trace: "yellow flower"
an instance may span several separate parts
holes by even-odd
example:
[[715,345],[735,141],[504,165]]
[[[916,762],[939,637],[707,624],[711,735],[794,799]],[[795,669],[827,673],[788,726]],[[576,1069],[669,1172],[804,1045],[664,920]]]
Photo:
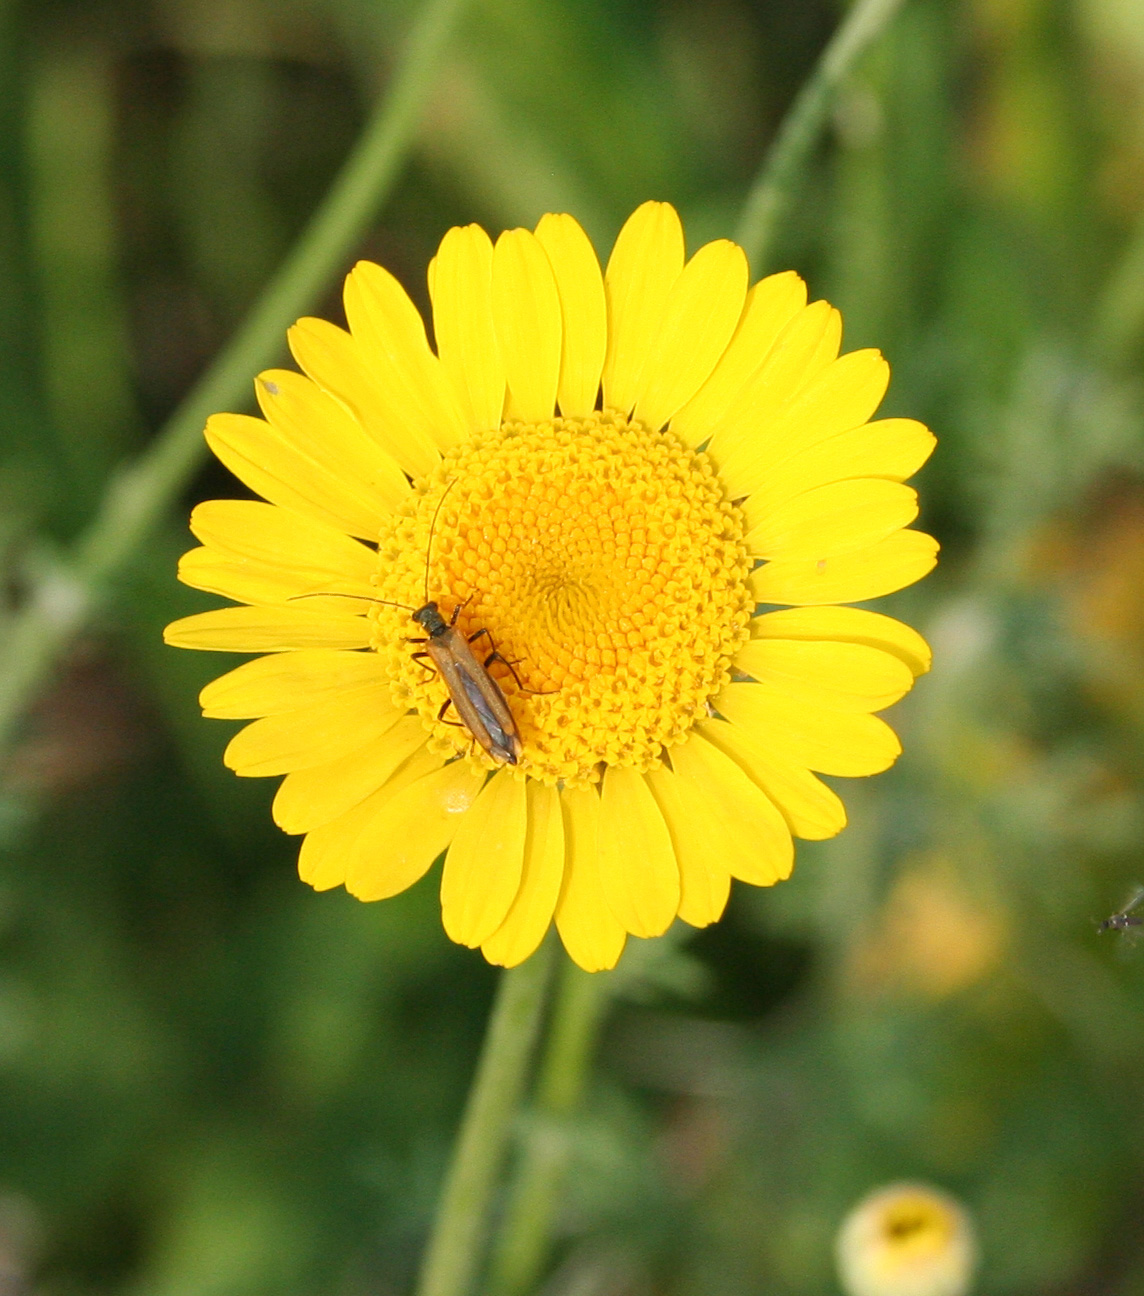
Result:
[[[628,935],[658,936],[678,917],[699,927],[720,917],[733,878],[764,886],[790,875],[793,837],[827,838],[846,823],[841,800],[811,772],[863,776],[888,768],[901,749],[892,731],[872,714],[899,699],[930,662],[925,641],[898,621],[837,603],[875,598],[916,581],[934,565],[937,543],[907,526],[917,514],[916,494],[902,483],[931,453],[933,436],[911,419],[868,420],[884,395],[889,368],[872,349],[839,357],[841,317],[790,272],[749,286],[744,252],[729,241],[710,242],[685,263],[682,225],[669,204],[646,203],[625,223],[603,276],[587,236],[567,214],[490,239],[478,226],[449,230],[429,268],[436,354],[413,303],[384,268],[359,262],[345,283],[348,330],[305,318],[289,334],[303,373],[268,371],[255,384],[264,419],[218,414],[205,433],[218,458],[266,501],[211,501],[194,510],[190,526],[202,545],[182,558],[180,579],[243,604],[183,619],[168,628],[166,641],[183,647],[265,654],[213,682],[200,697],[206,716],[255,720],[231,741],[225,760],[239,775],[286,775],[273,805],[278,825],[304,835],[299,873],[318,890],[340,886],[368,901],[408,888],[447,850],[440,896],[448,936],[509,967],[532,953],[554,918],[569,955],[589,971],[614,966]],[[414,655],[424,634],[409,614],[432,599],[486,657],[489,668],[521,737],[519,762],[497,760],[447,708],[446,680]]]
[[950,1196],[923,1184],[899,1183],[877,1190],[862,1200],[847,1216],[837,1236],[836,1251],[840,1283],[847,1296],[964,1296],[974,1277],[977,1261],[977,1248],[971,1221],[963,1208]]

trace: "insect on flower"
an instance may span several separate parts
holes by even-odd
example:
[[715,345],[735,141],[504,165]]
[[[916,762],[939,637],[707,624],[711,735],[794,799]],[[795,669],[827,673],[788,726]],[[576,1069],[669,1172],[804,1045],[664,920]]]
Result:
[[646,202],[624,223],[605,266],[573,217],[555,212],[493,240],[475,224],[447,231],[428,270],[433,336],[403,286],[382,266],[359,262],[345,282],[346,328],[303,318],[288,333],[301,373],[272,369],[255,382],[262,417],[215,413],[205,429],[212,450],[261,500],[204,500],[190,524],[199,545],[180,558],[180,579],[233,603],[175,621],[164,633],[171,645],[254,655],[202,690],[204,715],[250,722],[229,740],[223,762],[242,777],[283,776],[272,810],[279,828],[303,837],[298,867],[304,882],[373,902],[404,892],[443,857],[440,910],[447,935],[507,967],[529,958],[553,921],[570,955],[586,972],[614,967],[629,935],[651,939],[678,919],[701,928],[721,917],[733,882],[768,887],[791,874],[794,838],[829,839],[847,822],[843,801],[819,776],[868,777],[891,766],[901,745],[880,715],[930,668],[930,649],[913,629],[860,605],[918,581],[936,562],[937,541],[913,528],[918,496],[906,483],[933,450],[933,434],[911,418],[874,418],[890,376],[876,349],[841,352],[842,317],[791,271],[751,282],[745,251],[724,239],[688,252],[679,215],[665,202]]
[[[408,643],[425,645],[425,650],[413,652],[412,657],[420,663],[431,662],[424,669],[438,673],[444,681],[449,695],[439,710],[437,719],[443,720],[451,706],[461,719],[458,727],[466,728],[474,740],[495,759],[510,765],[518,765],[522,751],[522,745],[516,724],[503,692],[489,673],[489,667],[498,660],[511,672],[519,688],[526,692],[512,664],[497,650],[487,629],[480,629],[466,638],[455,625],[468,600],[458,603],[447,622],[437,601],[429,598],[429,572],[434,531],[443,504],[456,479],[441,494],[431,521],[425,563],[424,604],[418,608],[391,600],[371,599],[375,603],[404,608],[427,633],[427,637],[410,639]],[[493,649],[481,663],[469,646],[482,637],[487,637]],[[314,594],[297,597],[318,597]]]
[[1144,916],[1133,913],[1144,901],[1144,886],[1137,885],[1126,902],[1120,909],[1098,924],[1098,932],[1117,931],[1134,941],[1141,935],[1139,930],[1144,924]]
[[475,740],[493,757],[511,765],[518,764],[521,753],[521,742],[514,719],[501,689],[488,672],[488,667],[498,659],[512,670],[511,664],[494,648],[483,664],[477,660],[470,646],[476,639],[489,634],[486,629],[480,629],[466,639],[454,626],[464,604],[458,604],[447,623],[434,601],[428,601],[420,609],[411,610],[412,618],[427,631],[428,638],[408,641],[427,645],[425,651],[412,654],[415,660],[429,659],[443,678],[450,695],[437,716],[443,720],[451,704]]

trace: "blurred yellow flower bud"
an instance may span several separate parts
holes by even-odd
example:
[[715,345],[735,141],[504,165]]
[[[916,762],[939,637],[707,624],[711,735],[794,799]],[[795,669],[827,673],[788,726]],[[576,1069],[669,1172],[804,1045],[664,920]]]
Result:
[[970,1218],[962,1206],[948,1195],[924,1184],[900,1183],[876,1190],[857,1204],[845,1218],[836,1239],[836,1255],[840,1283],[847,1296],[965,1296],[973,1279],[977,1262],[977,1247]]

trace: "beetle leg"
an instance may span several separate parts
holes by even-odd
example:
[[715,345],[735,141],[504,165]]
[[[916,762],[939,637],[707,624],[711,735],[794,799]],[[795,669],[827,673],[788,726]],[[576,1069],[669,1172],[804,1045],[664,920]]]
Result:
[[524,686],[515,668],[521,658],[514,662],[504,657],[497,648],[490,632],[486,627],[478,630],[468,637],[468,643],[472,643],[482,636],[486,636],[493,649],[483,663],[486,670],[494,662],[499,662],[507,667],[520,691],[527,694],[536,695],[547,695],[560,690],[532,690]]
[[430,655],[426,652],[416,652],[411,654],[411,659],[416,662],[422,669],[427,671],[432,676],[436,676],[438,672],[435,665],[425,665],[425,659],[431,660]]
[[468,724],[463,724],[459,721],[447,721],[444,715],[453,703],[452,697],[447,697],[440,705],[440,709],[437,715],[439,721],[451,728],[463,728],[463,730],[468,731]]
[[472,592],[468,597],[455,607],[449,622],[449,626],[453,627],[456,623],[462,611],[473,598]]
[[493,662],[499,662],[506,666],[516,683],[518,688],[524,691],[524,687],[515,669],[514,664],[502,655],[496,648],[486,657],[484,664],[486,671]]
[[514,668],[516,662],[511,662],[500,653],[490,632],[487,628],[481,628],[468,637],[470,645],[482,636],[487,636],[492,650],[484,662],[486,670],[491,663],[498,660],[509,669],[519,689],[527,692]]
[[452,706],[452,699],[448,697],[441,707],[438,713],[437,719],[451,727],[457,727],[468,731],[468,727],[463,723],[455,721],[446,721],[444,717],[450,706]]
[[524,693],[532,695],[549,695],[560,690],[533,690],[524,686],[515,668],[515,663],[504,657],[498,650],[494,649],[485,660],[484,665],[486,670],[495,660],[506,666],[513,678],[519,690]]
[[437,716],[438,721],[442,722],[451,727],[455,727],[467,730],[467,726],[462,723],[453,721],[446,721],[444,717],[447,711],[452,704],[452,699],[448,698],[442,705]]

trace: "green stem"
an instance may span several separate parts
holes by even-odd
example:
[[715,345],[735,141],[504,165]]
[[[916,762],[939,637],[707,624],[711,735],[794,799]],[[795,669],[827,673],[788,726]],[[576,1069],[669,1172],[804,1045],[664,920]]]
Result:
[[38,583],[11,625],[3,644],[4,660],[0,675],[0,751],[6,746],[23,712],[38,693],[56,661],[105,596],[109,581],[123,570],[206,455],[201,430],[209,414],[248,401],[254,375],[279,357],[286,328],[320,297],[375,218],[404,161],[442,53],[467,0],[427,0],[411,35],[404,61],[318,211],[234,338],[168,421],[149,449],[110,481],[94,519],[67,560],[50,577]]
[[[599,974],[585,974],[570,964],[565,969],[538,1088],[532,1125],[526,1140],[491,1267],[488,1288],[490,1296],[525,1296],[534,1290],[543,1272],[563,1179],[570,1154],[569,1120],[579,1105],[607,1001],[608,982]],[[736,237],[757,269],[767,264],[776,232],[807,159],[820,134],[837,89],[858,58],[894,15],[903,0],[858,0],[827,47],[782,124],[745,203]]]
[[1138,221],[1099,298],[1092,328],[1091,349],[1097,360],[1114,369],[1125,366],[1132,358],[1133,348],[1138,345],[1144,329],[1144,217]]
[[472,1084],[416,1288],[416,1296],[468,1296],[483,1255],[490,1210],[539,1029],[555,947],[549,938],[524,964],[502,973],[477,1071]]
[[768,267],[777,230],[811,152],[818,140],[838,89],[862,53],[876,39],[899,8],[903,0],[856,0],[826,47],[781,124],[745,202],[734,238],[745,250],[756,274],[764,273]]
[[566,959],[536,1094],[535,1104],[491,1267],[488,1296],[526,1296],[537,1288],[547,1260],[552,1228],[571,1151],[570,1123],[580,1104],[615,977],[603,973],[587,974]]

